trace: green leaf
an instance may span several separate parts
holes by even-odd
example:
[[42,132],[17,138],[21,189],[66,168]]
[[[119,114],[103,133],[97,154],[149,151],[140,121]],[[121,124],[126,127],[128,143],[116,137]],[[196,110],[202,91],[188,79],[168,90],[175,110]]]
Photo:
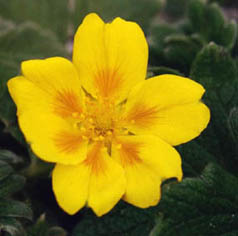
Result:
[[18,63],[23,60],[38,58],[42,58],[54,56],[67,56],[67,53],[64,47],[60,42],[56,36],[52,31],[44,29],[38,25],[31,22],[27,22],[20,25],[14,27],[14,29],[10,30],[6,33],[0,37],[0,48],[2,61],[4,58],[5,63],[7,64],[13,61]]
[[159,65],[163,63],[164,63],[165,58],[164,58],[165,38],[170,35],[173,34],[178,33],[178,30],[174,27],[168,24],[157,24],[156,26],[152,27],[150,34],[150,38],[149,42],[150,46],[149,48],[150,52],[150,64],[155,65]]
[[26,235],[31,236],[66,236],[67,234],[65,230],[63,228],[55,226],[51,226],[47,223],[45,218],[45,214],[42,214],[34,225],[29,228],[27,232],[28,234]]
[[236,77],[236,68],[235,64],[230,55],[224,48],[217,45],[213,43],[210,43],[201,50],[198,54],[192,65],[191,70],[190,77],[196,81],[200,83],[207,89],[213,88],[217,88],[226,83],[231,83]]
[[53,170],[55,164],[43,161],[36,156],[30,149],[29,152],[31,161],[30,165],[25,169],[24,170],[24,175],[30,178],[34,178],[33,177],[37,178],[42,177],[40,178],[48,177],[50,172]]
[[98,218],[91,210],[87,209],[85,213],[79,222],[76,226],[73,231],[72,236],[93,236],[98,235],[103,236],[112,235],[135,236],[133,235],[139,236],[143,236],[148,235],[153,226],[156,208],[143,209],[137,208],[131,205],[129,205],[121,201],[113,210],[104,216]]
[[166,2],[165,0],[165,5],[164,9],[165,13],[169,15],[169,17],[177,19],[183,17],[186,11],[188,1],[186,0],[179,0],[181,1],[173,0],[167,0]]
[[61,1],[53,0],[50,1],[46,0],[21,0],[20,2],[17,0],[6,1],[4,0],[0,0],[0,15],[5,18],[13,21],[18,23],[22,23],[26,21],[31,21],[36,23],[40,25],[45,28],[49,29],[55,32],[62,41],[65,41],[67,38],[69,18],[68,1],[66,0],[59,0]]
[[10,30],[14,28],[15,28],[15,24],[12,22],[5,19],[3,19],[0,15],[0,35],[2,35],[6,33]]
[[6,179],[0,181],[0,197],[5,197],[17,192],[22,189],[25,184],[25,178],[23,176],[17,175],[12,175],[7,178],[4,178]]
[[8,150],[0,150],[0,160],[3,161],[8,162],[6,163],[16,164],[21,163],[23,161],[21,157],[20,157],[14,153]]
[[197,40],[193,40],[193,39],[187,36],[180,34],[174,34],[167,36],[165,39],[165,45],[164,54],[165,58],[169,64],[170,65],[174,68],[180,69],[179,68],[187,74],[189,72],[190,66],[198,52],[201,49],[202,45]]
[[0,202],[0,218],[3,217],[9,217],[24,218],[30,220],[32,220],[33,214],[30,208],[24,203],[18,201],[7,199],[1,199]]
[[21,236],[26,235],[21,224],[16,218],[24,218],[30,220],[32,219],[32,212],[30,208],[25,203],[18,201],[12,200],[10,197],[15,193],[22,189],[25,183],[25,177],[15,174],[13,169],[10,164],[17,164],[23,160],[12,152],[5,150],[0,150],[0,232],[7,232],[3,235]]
[[153,236],[201,236],[205,235],[224,236],[235,236],[238,232],[238,217],[237,213],[238,209],[238,199],[237,195],[238,187],[238,179],[217,165],[213,164],[209,164],[206,168],[201,176],[197,178],[186,178],[180,183],[173,186],[172,185],[164,186],[162,198],[160,205],[160,216],[155,227],[150,235]]
[[[153,18],[158,12],[161,6],[160,0],[139,0],[141,1],[133,0],[119,0],[109,1],[87,0],[83,0],[79,1],[75,1],[76,4],[75,11],[76,16],[75,19],[81,19],[86,13],[91,12],[97,12],[104,20],[108,22],[113,20],[113,18],[120,17],[127,20],[131,20],[136,22],[142,27],[144,31],[148,30],[150,23]],[[76,29],[80,22],[77,20],[73,23],[75,23]],[[81,17],[80,16],[81,13]]]
[[228,121],[228,126],[233,138],[236,143],[238,142],[238,107],[234,107],[230,112],[229,114]]
[[233,48],[237,39],[237,23],[235,21],[231,21],[231,22],[224,25],[222,32],[220,32],[219,36],[216,41],[218,44],[222,45],[230,50]]
[[[0,185],[1,187],[1,181],[8,176],[13,173],[13,169],[10,165],[5,162],[0,160]],[[1,192],[1,188],[0,187],[0,192]]]
[[207,164],[211,162],[216,162],[216,158],[207,150],[205,145],[200,145],[198,141],[193,140],[185,144],[181,145],[177,148],[181,156],[182,160],[182,167],[184,176],[189,177],[187,176],[195,177],[199,176],[204,169]]
[[13,218],[9,217],[1,217],[0,220],[0,232],[6,232],[10,234],[12,236],[24,236],[26,235],[24,230],[20,222],[17,220]]
[[[226,167],[235,172],[234,166],[236,166],[237,161],[235,157],[237,153],[236,143],[234,141],[233,136],[228,126],[227,120],[231,109],[238,103],[238,96],[237,94],[238,82],[236,65],[229,52],[223,48],[211,42],[209,45],[205,46],[197,56],[191,69],[190,77],[204,86],[206,90],[203,100],[207,104],[211,111],[211,121],[205,132],[206,134],[199,138],[199,141],[201,141],[202,145],[206,146],[206,149],[222,162],[225,163]],[[227,153],[230,153],[230,158],[226,158]]]
[[208,43],[212,41],[220,45],[225,47],[230,50],[234,47],[235,42],[237,35],[237,24],[233,21],[230,22],[225,20],[224,14],[221,8],[215,3],[209,4],[205,4],[205,2],[200,0],[190,0],[188,10],[188,16],[195,32],[199,33],[205,38]]
[[221,8],[215,3],[214,3],[207,5],[205,9],[205,15],[206,13],[205,19],[208,25],[207,27],[200,27],[205,31],[204,34],[206,34],[208,40],[212,39],[216,39],[221,34],[221,30],[222,30],[225,23],[225,20],[224,15]]
[[209,41],[212,39],[216,39],[216,37],[220,35],[222,30],[225,23],[225,20],[224,15],[220,7],[215,3],[209,4],[205,4],[205,2],[201,0],[191,0],[189,1],[188,12],[188,16],[195,30],[195,31],[200,33]]
[[153,77],[154,76],[165,74],[172,74],[182,76],[184,75],[182,74],[177,70],[167,67],[163,66],[158,66],[156,67],[150,67],[149,66],[148,71],[153,73]]
[[190,0],[188,6],[188,17],[190,21],[193,26],[194,30],[197,32],[201,32],[206,24],[204,24],[205,22],[205,6],[204,1],[198,0]]
[[68,234],[66,232],[63,228],[56,226],[55,227],[51,227],[48,232],[48,235],[46,236],[65,236]]
[[237,31],[236,35],[237,33],[236,37],[237,36],[235,41],[234,46],[232,50],[232,54],[236,57],[236,64],[238,64],[238,58],[237,60],[238,54],[238,24],[236,24],[236,33]]

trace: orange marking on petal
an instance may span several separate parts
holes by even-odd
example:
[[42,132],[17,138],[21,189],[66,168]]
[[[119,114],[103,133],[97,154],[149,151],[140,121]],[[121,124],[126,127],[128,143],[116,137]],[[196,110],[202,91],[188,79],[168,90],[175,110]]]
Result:
[[72,153],[78,150],[79,146],[80,147],[84,140],[81,136],[82,135],[77,134],[73,134],[65,131],[62,131],[55,136],[54,140],[55,144],[60,152],[68,153]]
[[100,70],[95,76],[95,84],[98,89],[101,96],[106,97],[110,97],[117,91],[121,88],[123,81],[121,77],[118,72],[118,69],[111,70],[103,69],[104,70]]
[[138,143],[121,143],[121,146],[119,151],[120,153],[121,162],[123,167],[130,165],[133,165],[142,161],[139,156],[139,148],[140,148],[142,144]]
[[62,91],[58,91],[54,102],[54,111],[55,113],[63,118],[68,118],[66,117],[72,116],[73,113],[80,113],[82,112],[82,108],[80,102],[80,98],[74,91],[70,90],[64,90]]
[[107,167],[104,158],[103,160],[102,152],[102,148],[103,148],[101,143],[96,143],[92,149],[88,152],[86,160],[85,159],[84,164],[90,167],[92,172],[92,174],[97,175],[101,174],[105,172],[106,168]]
[[140,103],[137,103],[131,110],[127,116],[127,121],[145,128],[153,124],[158,117],[158,108],[157,110],[156,106],[150,107]]

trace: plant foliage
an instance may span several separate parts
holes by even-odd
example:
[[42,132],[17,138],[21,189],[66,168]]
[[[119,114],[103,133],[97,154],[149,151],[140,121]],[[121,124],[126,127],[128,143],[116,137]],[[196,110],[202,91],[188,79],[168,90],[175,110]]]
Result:
[[[225,16],[223,6],[235,8],[234,1],[224,0],[178,0],[161,1],[157,0],[134,0],[130,1],[82,0],[69,1],[65,0],[0,0],[0,141],[0,235],[13,236],[64,236],[68,235],[77,236],[109,235],[138,236],[205,236],[209,235],[220,236],[238,236],[238,87],[238,26],[236,21]],[[8,80],[20,73],[20,63],[24,60],[57,56],[70,57],[73,41],[72,36],[86,14],[93,11],[99,13],[103,19],[109,21],[118,16],[135,21],[141,25],[148,38],[150,55],[149,60],[148,76],[168,73],[186,76],[202,84],[207,89],[203,99],[211,111],[211,122],[203,134],[198,138],[177,148],[183,159],[184,180],[180,183],[170,180],[163,184],[161,202],[155,207],[147,209],[139,209],[122,202],[106,215],[98,219],[88,207],[74,216],[66,215],[56,204],[52,193],[50,175],[52,165],[38,161],[31,152],[18,127],[15,106],[10,97],[6,85]]]

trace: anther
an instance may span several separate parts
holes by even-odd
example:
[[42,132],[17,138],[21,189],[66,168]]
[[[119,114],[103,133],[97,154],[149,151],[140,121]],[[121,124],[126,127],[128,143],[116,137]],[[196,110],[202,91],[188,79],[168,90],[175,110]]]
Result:
[[91,117],[89,120],[90,123],[93,123],[93,119]]
[[90,101],[87,97],[85,100],[85,103],[90,103]]
[[97,138],[101,141],[103,141],[105,138],[101,135]]
[[112,132],[111,131],[107,131],[106,135],[107,134],[109,136],[113,135],[112,134]]
[[81,119],[84,119],[85,117],[84,113],[83,115],[82,113],[80,116]]
[[80,126],[80,122],[75,122],[73,125],[74,128],[79,128]]
[[85,130],[86,132],[86,128],[83,126],[79,128],[81,129],[80,130],[84,132]]
[[133,124],[135,123],[135,120],[132,120],[130,121],[132,125]]
[[124,131],[123,129],[123,134],[128,134],[128,130],[126,128]]
[[120,144],[116,145],[117,150],[118,149],[121,149],[122,145]]
[[99,138],[98,137],[94,137],[93,140],[94,141],[99,141]]
[[88,139],[84,134],[82,137],[83,140],[87,140]]
[[73,115],[71,116],[75,118],[79,116],[79,113],[78,112],[74,112],[71,114]]

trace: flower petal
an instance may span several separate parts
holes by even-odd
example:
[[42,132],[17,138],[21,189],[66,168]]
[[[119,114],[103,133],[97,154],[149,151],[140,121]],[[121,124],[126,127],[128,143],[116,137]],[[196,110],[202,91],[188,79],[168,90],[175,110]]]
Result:
[[76,91],[77,93],[81,93],[81,84],[76,70],[73,64],[68,60],[64,58],[60,57],[53,57],[46,59],[40,60],[38,59],[30,60],[22,62],[21,67],[22,72],[24,77],[31,81],[34,84],[46,92],[51,94],[55,91],[70,90]]
[[134,166],[130,166],[126,168],[126,172],[127,186],[126,192],[123,198],[125,201],[138,207],[145,208],[157,205],[160,199],[161,195],[160,184],[161,186],[161,180],[157,177],[156,173],[155,173],[146,166],[141,164],[137,164]]
[[160,185],[163,179],[175,177],[181,180],[182,176],[181,161],[180,157],[176,150],[156,136],[138,136],[132,135],[130,136],[122,136],[118,138],[117,145],[112,145],[112,157],[118,161],[124,168],[126,175],[127,185],[126,192],[124,196],[124,200],[136,206],[144,208],[156,205],[160,199]]
[[[24,77],[20,76],[9,80],[8,85],[9,91],[13,99],[17,106],[17,112],[19,124],[21,129],[36,155],[45,161],[54,162],[58,162],[64,164],[75,164],[80,162],[86,158],[87,143],[81,138],[79,133],[72,126],[72,122],[69,122],[54,110],[57,108],[55,101],[54,93],[50,94],[37,85],[34,84],[29,80]],[[60,107],[62,111],[64,110]]]
[[210,118],[210,114],[209,110],[200,100],[205,90],[201,85],[189,79],[173,75],[161,75],[163,76],[158,76],[145,81],[134,88],[129,95],[125,110],[125,119],[127,123],[126,125],[129,130],[136,134],[151,134],[156,135],[172,145],[177,145],[188,141],[198,136],[206,127]]
[[[182,178],[181,159],[179,154],[176,149],[171,146],[156,136],[150,135],[130,135],[128,136],[119,136],[117,142],[117,146],[112,144],[112,157],[114,158],[125,168],[132,166],[137,163],[145,165],[151,169],[156,172],[160,179],[164,180],[170,178],[176,178],[180,181]],[[121,146],[118,149],[118,144]]]
[[90,176],[90,168],[82,164],[76,165],[67,165],[57,164],[54,169],[52,174],[52,178],[53,190],[57,201],[60,207],[69,214],[74,214],[83,207],[86,203],[88,196],[88,192]]
[[148,58],[148,46],[144,35],[140,27],[135,23],[126,21],[120,18],[114,19],[112,23],[105,24],[96,14],[88,14],[85,18],[81,26],[79,27],[74,39],[73,62],[76,66],[84,88],[94,96],[97,96],[113,98],[121,100],[125,99],[130,89],[139,82],[144,80],[146,75],[147,62]]
[[89,189],[88,206],[92,208],[97,215],[97,216],[101,216],[111,210],[114,206],[121,198],[125,192],[125,188],[126,182],[123,168],[109,156],[106,149],[102,148],[100,144],[94,144],[88,154],[87,160],[85,162],[89,167],[90,165],[92,170],[90,180]]

